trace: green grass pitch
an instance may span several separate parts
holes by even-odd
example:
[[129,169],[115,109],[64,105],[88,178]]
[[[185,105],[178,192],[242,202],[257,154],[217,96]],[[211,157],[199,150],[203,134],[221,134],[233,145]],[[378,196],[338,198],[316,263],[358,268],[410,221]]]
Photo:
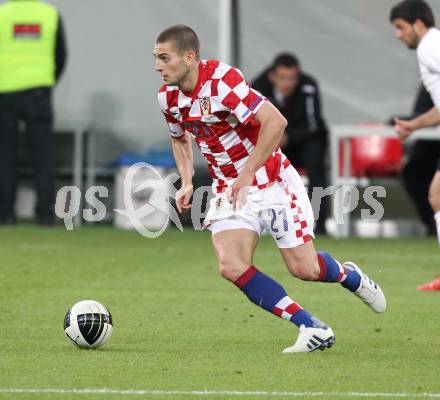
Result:
[[[134,232],[117,231],[109,227],[88,227],[71,233],[61,228],[40,230],[30,225],[0,229],[0,399],[105,399],[170,398],[249,399],[245,391],[264,392],[256,398],[309,398],[309,396],[275,396],[272,392],[312,393],[319,398],[350,398],[349,392],[406,394],[408,399],[424,393],[440,394],[440,292],[419,293],[414,287],[440,274],[440,251],[435,239],[365,240],[358,239],[340,240],[321,238],[314,242],[317,248],[328,251],[341,260],[352,259],[383,286],[390,308],[382,315],[374,314],[354,296],[336,284],[310,283],[294,279],[288,274],[272,239],[263,236],[256,254],[255,264],[283,284],[292,298],[332,327],[337,337],[334,347],[326,351],[308,354],[282,355],[281,350],[296,339],[297,329],[292,325],[269,314],[253,305],[233,285],[219,278],[208,232],[170,230],[158,239],[146,239]],[[83,299],[95,299],[105,304],[112,313],[115,325],[112,340],[101,349],[88,351],[75,348],[65,337],[62,326],[64,314],[72,304]],[[5,393],[9,389],[71,389],[162,390],[157,394],[41,393]],[[179,393],[173,395],[170,391],[189,392],[200,390],[230,393],[202,395]]]

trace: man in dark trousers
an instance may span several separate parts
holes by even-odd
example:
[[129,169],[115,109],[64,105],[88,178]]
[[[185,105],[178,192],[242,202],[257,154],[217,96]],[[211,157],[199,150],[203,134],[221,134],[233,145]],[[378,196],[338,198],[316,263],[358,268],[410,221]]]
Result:
[[[327,187],[326,171],[324,163],[326,155],[328,132],[325,122],[321,114],[320,95],[316,80],[309,75],[301,71],[298,59],[292,54],[284,53],[278,55],[274,60],[272,65],[256,78],[251,86],[267,97],[280,111],[287,120],[288,124],[286,131],[280,143],[281,148],[294,166],[304,168],[309,179],[309,196],[312,200],[313,187]],[[327,217],[327,202],[324,198],[321,202],[315,233],[325,233],[325,221]]]
[[[438,159],[440,154],[440,142],[436,140],[418,140],[410,147],[407,161],[403,170],[402,177],[407,191],[413,200],[419,214],[421,220],[426,227],[429,235],[436,236],[436,228],[433,216],[434,212],[428,200],[429,187],[437,168]],[[426,112],[432,108],[434,104],[430,95],[423,85],[421,85],[418,92],[413,111],[413,115],[407,119],[414,118]]]
[[53,225],[55,200],[53,130],[52,89],[60,77],[64,68],[66,57],[66,49],[62,22],[58,11],[52,6],[38,0],[10,0],[0,6],[0,224],[15,224],[16,218],[14,209],[16,192],[16,169],[19,122],[23,120],[26,130],[30,152],[35,171],[35,184],[37,195],[36,214],[38,224],[45,226]]

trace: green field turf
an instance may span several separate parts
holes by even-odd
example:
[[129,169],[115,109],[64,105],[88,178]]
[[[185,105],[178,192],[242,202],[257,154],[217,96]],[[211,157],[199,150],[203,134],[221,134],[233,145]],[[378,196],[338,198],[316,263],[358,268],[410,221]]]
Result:
[[[219,278],[208,232],[170,230],[158,239],[146,239],[136,233],[118,231],[108,227],[91,227],[72,232],[60,228],[40,230],[31,225],[0,229],[0,399],[119,399],[170,398],[249,399],[245,391],[264,392],[255,398],[337,398],[352,398],[347,393],[381,393],[418,395],[425,393],[440,395],[440,292],[424,293],[416,291],[415,287],[440,273],[440,251],[435,239],[375,240],[352,239],[348,240],[320,239],[315,242],[317,248],[327,250],[342,261],[352,259],[383,286],[390,307],[384,315],[376,315],[346,290],[335,284],[309,283],[293,279],[286,271],[272,239],[263,237],[254,264],[281,282],[294,299],[333,327],[337,338],[335,346],[324,352],[282,355],[281,350],[295,341],[298,332],[293,325],[277,318],[254,306],[233,285]],[[64,316],[70,305],[82,299],[95,299],[105,304],[112,312],[115,326],[112,340],[102,349],[86,351],[75,348],[65,337],[62,326]],[[54,389],[109,388],[119,390],[162,390],[161,394],[146,392],[121,394],[73,393],[5,393],[6,388],[21,389]],[[222,394],[171,394],[175,391],[227,391]],[[313,393],[308,396],[283,396],[268,392]]]

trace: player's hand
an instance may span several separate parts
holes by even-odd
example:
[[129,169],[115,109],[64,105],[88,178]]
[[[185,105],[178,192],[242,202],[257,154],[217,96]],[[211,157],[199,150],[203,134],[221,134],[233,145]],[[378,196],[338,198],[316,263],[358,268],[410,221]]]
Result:
[[190,203],[192,195],[193,195],[193,185],[191,184],[184,184],[177,192],[175,198],[177,208],[179,213],[184,213],[188,211],[191,207],[191,203]]
[[247,192],[252,185],[254,177],[254,172],[244,169],[238,176],[235,181],[231,188],[230,199],[233,205],[234,210],[243,206],[246,202]]
[[396,117],[394,120],[395,123],[394,128],[399,137],[402,141],[404,140],[413,133],[413,131],[417,129],[415,125],[414,120],[402,120]]

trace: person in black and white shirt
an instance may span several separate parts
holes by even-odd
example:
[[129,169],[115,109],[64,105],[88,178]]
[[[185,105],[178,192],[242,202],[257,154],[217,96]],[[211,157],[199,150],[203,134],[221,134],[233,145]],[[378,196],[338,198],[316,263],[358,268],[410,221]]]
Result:
[[[432,10],[425,0],[404,0],[393,7],[390,13],[390,22],[394,25],[396,37],[400,40],[410,49],[416,50],[422,80],[432,99],[434,104],[432,108],[423,114],[407,121],[395,118],[395,129],[402,141],[415,131],[427,127],[440,125],[440,31],[435,28],[435,22]],[[429,201],[434,211],[434,218],[436,223],[438,239],[440,245],[440,153],[439,161],[429,189]],[[440,278],[438,281],[438,290],[440,290]]]

